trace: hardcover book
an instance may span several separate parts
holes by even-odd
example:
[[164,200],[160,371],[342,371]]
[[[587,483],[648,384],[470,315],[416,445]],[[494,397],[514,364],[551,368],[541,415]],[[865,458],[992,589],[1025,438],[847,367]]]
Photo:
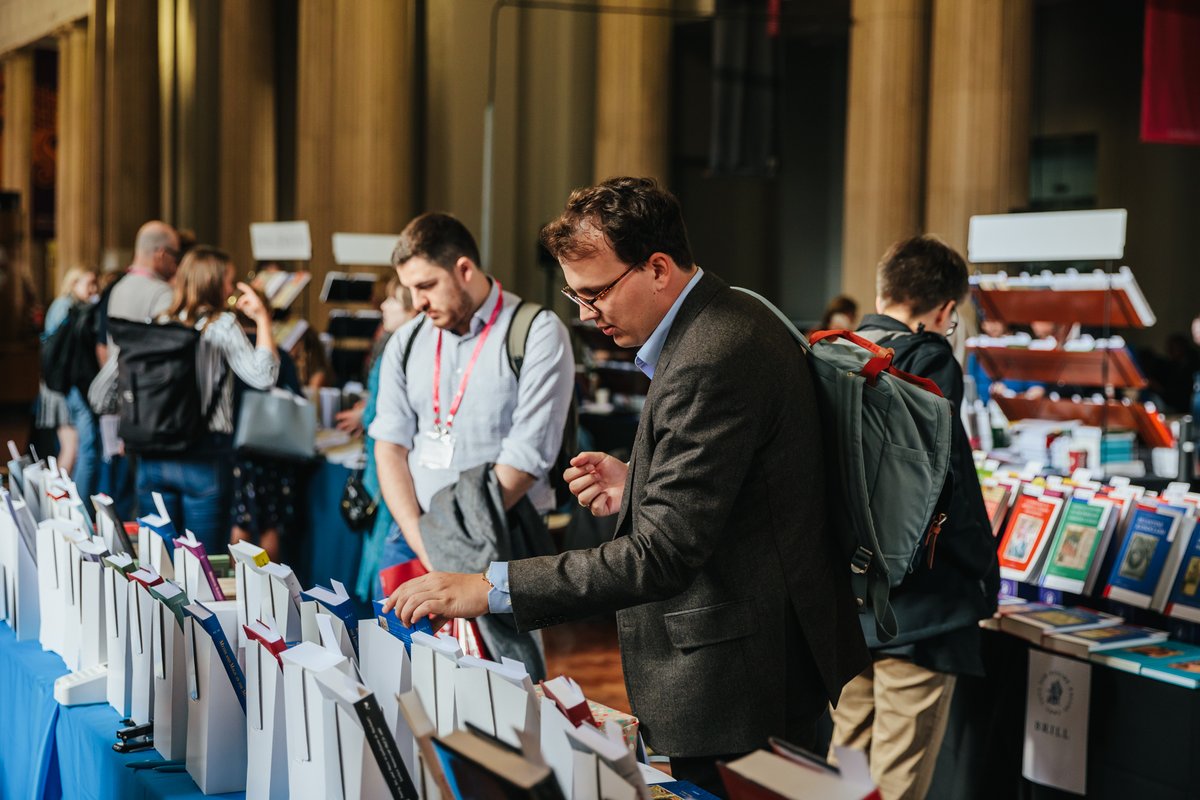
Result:
[[981,486],[985,508],[992,526],[993,535],[998,536],[1002,530],[1009,507],[1010,493],[1009,488],[990,479]]
[[1079,630],[1073,632],[1049,634],[1044,637],[1042,644],[1048,649],[1064,654],[1086,659],[1093,653],[1104,650],[1138,646],[1165,641],[1168,637],[1167,632],[1131,625],[1113,625]]
[[549,768],[526,760],[519,754],[467,731],[455,731],[447,735],[432,738],[438,759],[454,797],[459,800],[565,800],[560,786]]
[[1000,623],[1000,630],[1017,636],[1035,644],[1043,644],[1043,638],[1050,635],[1108,626],[1117,625],[1124,621],[1121,617],[1079,607],[1067,608],[1052,607],[1008,614],[1002,617]]
[[[1200,659],[1200,646],[1169,640],[1158,643],[1103,651],[1092,654],[1091,660],[1123,671],[1139,674],[1146,668],[1156,669],[1171,663],[1189,660]],[[1196,676],[1200,680],[1200,672]]]
[[1025,582],[1036,582],[1045,560],[1046,553],[1063,500],[1052,496],[1023,493],[1016,501],[1010,514],[999,550],[1000,577]]
[[1077,594],[1090,594],[1095,587],[1101,563],[1111,537],[1115,518],[1113,505],[1105,501],[1074,499],[1067,503],[1051,548],[1042,582],[1045,587]]
[[1126,534],[1112,568],[1104,594],[1106,598],[1143,608],[1151,608],[1163,574],[1184,517],[1181,513],[1168,507],[1139,503],[1131,514]]
[[1195,525],[1193,519],[1185,541],[1181,549],[1182,555],[1174,577],[1164,610],[1167,615],[1193,622],[1200,622],[1200,526]]

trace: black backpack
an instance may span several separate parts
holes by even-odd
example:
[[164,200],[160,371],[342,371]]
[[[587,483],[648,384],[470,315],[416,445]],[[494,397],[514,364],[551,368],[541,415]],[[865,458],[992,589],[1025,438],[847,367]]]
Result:
[[75,386],[85,393],[98,372],[99,366],[96,356],[95,315],[95,305],[82,308],[73,305],[66,318],[42,345],[40,356],[43,381],[50,390],[66,394]]
[[[570,465],[570,460],[578,451],[578,414],[576,396],[572,393],[559,451],[549,474],[549,483],[555,492],[555,504],[560,507],[570,502],[573,496],[562,475]],[[540,304],[522,300],[516,308],[507,332],[506,349],[509,365],[519,382],[528,338],[534,319],[545,309]],[[407,364],[417,336],[427,318],[422,315],[404,345],[401,366],[402,371],[406,371]]]
[[109,318],[109,334],[119,349],[118,360],[119,433],[127,452],[142,455],[176,457],[193,450],[207,433],[207,421],[221,394],[215,387],[208,409],[202,409],[196,364],[197,348],[201,334],[194,327],[177,323],[155,324]]

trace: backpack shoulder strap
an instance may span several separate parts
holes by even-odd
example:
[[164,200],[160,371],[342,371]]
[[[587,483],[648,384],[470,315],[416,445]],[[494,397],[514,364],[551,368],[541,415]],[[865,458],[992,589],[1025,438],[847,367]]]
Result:
[[408,339],[405,343],[402,355],[401,368],[402,373],[406,374],[407,369],[407,365],[417,337],[426,320],[426,314],[421,314]]
[[526,351],[528,337],[534,320],[538,314],[545,310],[542,306],[536,303],[522,300],[518,305],[509,326],[506,341],[506,351],[510,367],[515,376],[519,380]]

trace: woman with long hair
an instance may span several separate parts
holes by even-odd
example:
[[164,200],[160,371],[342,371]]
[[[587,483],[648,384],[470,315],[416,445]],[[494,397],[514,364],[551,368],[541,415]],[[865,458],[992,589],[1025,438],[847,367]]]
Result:
[[210,410],[206,421],[208,432],[203,444],[185,458],[142,458],[139,462],[137,479],[140,508],[145,511],[153,507],[152,492],[161,493],[177,530],[191,530],[210,550],[225,543],[229,529],[233,412],[233,375],[253,388],[267,389],[274,385],[279,371],[279,360],[272,333],[270,311],[249,285],[238,282],[236,308],[256,323],[257,343],[252,345],[225,301],[234,295],[235,266],[228,254],[211,246],[197,246],[184,257],[175,279],[175,293],[171,307],[161,320],[193,325],[201,334],[197,351],[197,375],[201,409]]
[[[72,477],[83,501],[95,492],[100,452],[97,421],[86,400],[84,388],[72,386],[66,392],[53,391],[43,383],[40,387],[37,427],[56,430],[58,441],[57,464]],[[44,345],[65,325],[73,325],[73,315],[85,314],[98,296],[97,272],[75,266],[67,271],[60,282],[58,295],[47,311],[42,339]],[[84,346],[94,348],[94,336],[90,342],[82,342]],[[77,326],[65,332],[76,336]]]

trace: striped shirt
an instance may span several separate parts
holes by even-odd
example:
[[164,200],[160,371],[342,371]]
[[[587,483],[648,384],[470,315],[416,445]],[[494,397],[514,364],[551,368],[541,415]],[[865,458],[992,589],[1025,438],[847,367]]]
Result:
[[235,425],[233,414],[233,373],[253,389],[267,390],[275,385],[279,370],[279,357],[269,349],[252,345],[232,312],[222,312],[206,324],[207,317],[199,319],[195,327],[202,332],[197,352],[197,375],[203,409],[209,409],[214,390],[221,392],[209,420],[209,430],[218,433],[232,433]]

